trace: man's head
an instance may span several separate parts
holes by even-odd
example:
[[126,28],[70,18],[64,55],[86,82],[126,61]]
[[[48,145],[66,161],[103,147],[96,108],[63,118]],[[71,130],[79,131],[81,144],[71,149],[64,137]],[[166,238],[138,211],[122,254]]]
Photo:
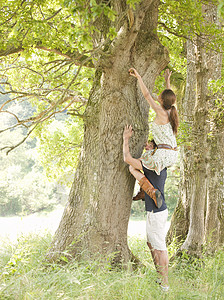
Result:
[[148,140],[145,145],[145,150],[151,150],[155,149],[156,145],[155,141],[152,139],[153,140]]

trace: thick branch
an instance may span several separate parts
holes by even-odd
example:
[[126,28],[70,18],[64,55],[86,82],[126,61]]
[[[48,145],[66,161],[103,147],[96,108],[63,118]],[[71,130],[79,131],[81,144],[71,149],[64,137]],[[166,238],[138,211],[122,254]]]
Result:
[[123,48],[127,50],[132,48],[133,44],[134,44],[139,31],[143,22],[148,9],[149,9],[153,2],[155,2],[158,0],[145,0],[140,3],[135,12],[131,9],[127,8],[125,13],[127,17],[127,21],[122,24],[119,31],[117,36],[113,43],[113,52],[115,53],[121,48]]

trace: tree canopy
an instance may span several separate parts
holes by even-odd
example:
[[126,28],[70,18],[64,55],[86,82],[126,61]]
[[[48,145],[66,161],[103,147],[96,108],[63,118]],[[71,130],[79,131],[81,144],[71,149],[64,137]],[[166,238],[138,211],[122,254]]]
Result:
[[[11,96],[1,107],[1,113],[6,113],[14,116],[15,122],[10,129],[22,126],[27,129],[27,137],[35,130],[41,130],[43,122],[62,112],[68,112],[79,117],[83,117],[83,106],[85,106],[94,77],[94,68],[104,64],[112,63],[113,51],[116,51],[116,36],[125,31],[124,19],[128,19],[129,28],[133,25],[136,12],[144,9],[144,2],[135,0],[130,1],[98,1],[94,0],[78,1],[22,1],[13,0],[1,3],[0,15],[1,19],[0,29],[1,45],[0,49],[1,65],[1,94]],[[184,0],[180,1],[164,1],[160,3],[158,30],[161,41],[169,49],[171,59],[170,66],[186,78],[185,41],[206,31],[205,46],[219,51],[223,50],[223,39],[222,30],[213,25],[204,23],[201,8],[203,1]],[[7,104],[14,101],[29,101],[35,108],[35,112],[25,118],[15,114],[7,109]],[[1,148],[9,152],[22,141],[13,145],[5,145]],[[222,0],[220,2],[220,13],[223,9]],[[110,60],[106,59],[110,56]]]

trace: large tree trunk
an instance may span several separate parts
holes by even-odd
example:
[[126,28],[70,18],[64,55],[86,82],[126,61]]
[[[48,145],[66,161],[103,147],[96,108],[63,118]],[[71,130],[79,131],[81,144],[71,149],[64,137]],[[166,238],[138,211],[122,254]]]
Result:
[[[179,183],[180,191],[180,197],[171,220],[171,224],[167,236],[167,242],[171,243],[174,238],[179,242],[186,238],[188,231],[189,225],[190,200],[192,188],[192,183],[191,179],[192,173],[192,152],[191,145],[190,141],[186,141],[186,143],[181,147],[180,152],[181,159],[180,160],[180,185]],[[180,105],[182,112],[180,116],[182,117],[181,121],[185,123],[186,128],[190,129],[192,125],[193,117],[193,112],[192,107],[194,107],[196,100],[196,82],[195,49],[195,45],[191,40],[187,40],[187,81],[184,98]]]
[[223,164],[224,162],[224,141],[223,132],[220,132],[220,129],[215,132],[213,131],[211,136],[209,140],[210,160],[209,158],[208,182],[207,205],[205,223],[205,238],[206,248],[208,252],[213,252],[221,246],[224,242],[224,226],[223,228],[224,220],[224,184],[223,186],[224,176]]
[[207,183],[207,142],[207,135],[208,131],[206,122],[208,118],[207,91],[207,76],[206,59],[204,50],[202,47],[202,43],[201,38],[198,37],[196,41],[197,48],[196,53],[196,101],[193,113],[194,117],[192,135],[192,148],[193,154],[191,166],[191,193],[190,220],[189,229],[186,240],[182,246],[182,249],[186,249],[192,253],[201,253],[201,249],[204,239],[204,214]]
[[[223,124],[222,120],[220,125],[220,118],[223,118],[223,112],[220,117],[213,119],[211,113],[210,124],[210,133],[208,139],[209,144],[208,185],[206,218],[205,219],[205,240],[206,246],[209,251],[214,251],[219,245],[223,244],[224,237],[221,228],[224,221],[223,209],[224,195],[224,187],[223,183],[224,175],[223,169],[224,157],[224,146],[223,128]],[[213,80],[217,80],[221,78],[222,61],[222,53],[218,54],[210,51],[210,58],[208,62],[209,72],[209,78],[212,78]],[[218,92],[219,93],[212,94],[209,98],[209,107],[211,111],[217,110],[216,104],[216,100],[219,99],[223,102],[223,97],[222,93]],[[215,14],[215,9],[213,6],[213,10],[209,10],[209,14],[210,22]]]
[[[208,103],[209,98],[207,86],[210,79],[217,80],[221,75],[221,55],[216,52],[206,49],[203,44],[205,36],[197,37],[194,42],[188,41],[188,73],[185,100],[188,107],[193,107],[189,100],[195,99],[195,105],[192,114],[187,109],[187,121],[191,122],[192,117],[192,134],[190,135],[191,145],[188,152],[184,147],[182,158],[184,169],[183,167],[181,186],[181,197],[173,217],[169,233],[169,242],[177,233],[179,240],[185,240],[181,248],[186,250],[192,254],[200,255],[203,243],[213,241],[210,245],[213,250],[219,240],[218,235],[221,234],[220,226],[222,217],[218,218],[218,211],[220,211],[221,193],[220,194],[219,180],[223,174],[218,166],[216,157],[220,158],[221,149],[218,147],[217,132],[213,141],[208,139],[208,133],[212,129],[208,127],[209,115],[209,105],[214,108],[214,99]],[[213,23],[217,21],[217,9],[213,4],[202,5],[205,22]],[[189,88],[191,96],[189,98]]]
[[127,242],[127,231],[134,185],[134,178],[130,175],[127,165],[123,162],[122,147],[122,137],[123,129],[126,124],[132,124],[134,131],[134,136],[131,142],[130,149],[134,157],[140,157],[148,132],[148,106],[146,101],[142,98],[135,79],[128,74],[128,67],[135,66],[141,74],[149,89],[153,88],[155,79],[168,62],[168,56],[166,51],[159,41],[156,34],[158,6],[159,1],[143,1],[145,6],[133,15],[135,21],[125,25],[111,48],[111,56],[98,62],[93,89],[84,115],[84,140],[79,163],[69,198],[61,221],[55,235],[49,255],[50,259],[55,259],[65,250],[73,256],[94,256],[98,253],[104,256],[112,255],[114,262],[126,262],[132,257]]
[[[216,168],[217,167],[216,171],[218,175],[218,181],[219,183],[218,190],[216,190],[217,199],[218,203],[218,209],[217,214],[219,222],[218,245],[219,246],[223,245],[224,243],[224,170],[223,166],[224,160],[224,136],[223,134],[224,126],[222,126],[222,130],[219,129],[219,134],[217,135],[218,139],[218,146],[217,148],[220,154],[219,156],[221,161],[217,162]],[[214,231],[214,227],[210,228],[210,233]]]

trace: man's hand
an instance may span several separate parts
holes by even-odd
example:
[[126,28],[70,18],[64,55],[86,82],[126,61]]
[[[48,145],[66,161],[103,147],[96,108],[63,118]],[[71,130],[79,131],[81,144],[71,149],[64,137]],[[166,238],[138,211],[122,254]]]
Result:
[[124,129],[123,136],[124,141],[126,139],[128,139],[128,141],[131,137],[133,133],[132,126],[130,125],[126,125]]

